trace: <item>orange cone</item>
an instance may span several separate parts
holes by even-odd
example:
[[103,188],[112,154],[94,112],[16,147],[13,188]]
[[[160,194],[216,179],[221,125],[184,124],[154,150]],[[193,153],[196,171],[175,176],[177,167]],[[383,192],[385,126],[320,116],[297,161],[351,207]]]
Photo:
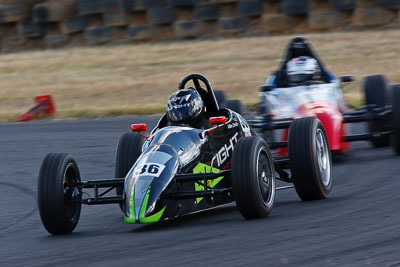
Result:
[[50,116],[54,115],[56,111],[53,97],[49,94],[43,94],[45,95],[40,95],[35,97],[35,101],[37,104],[27,112],[17,119],[18,122],[27,121],[37,118],[43,115]]

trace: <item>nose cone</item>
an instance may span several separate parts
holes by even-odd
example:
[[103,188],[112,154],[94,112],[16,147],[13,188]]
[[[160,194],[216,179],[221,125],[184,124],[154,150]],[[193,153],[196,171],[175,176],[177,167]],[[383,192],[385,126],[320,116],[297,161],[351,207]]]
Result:
[[129,223],[151,223],[159,221],[164,213],[166,206],[164,203],[166,200],[160,197],[173,178],[178,168],[178,157],[174,151],[167,147],[161,146],[157,146],[147,153],[142,154],[128,174],[125,180],[124,191],[124,220]]
[[[125,213],[124,218],[125,222],[130,223],[151,223],[158,222],[161,218],[164,212],[166,205],[160,210],[152,215],[156,205],[156,201],[152,201],[148,199],[158,199],[153,195],[158,193],[156,192],[151,193],[151,185],[147,186],[146,181],[137,181],[134,190],[131,190],[131,196],[125,200]],[[149,196],[152,195],[152,197]]]

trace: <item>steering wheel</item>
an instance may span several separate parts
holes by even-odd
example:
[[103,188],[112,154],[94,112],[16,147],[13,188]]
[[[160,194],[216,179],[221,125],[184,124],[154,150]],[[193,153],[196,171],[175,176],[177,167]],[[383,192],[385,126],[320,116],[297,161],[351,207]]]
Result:
[[195,88],[202,97],[203,93],[201,92],[205,90],[200,86],[200,82],[199,81],[203,82],[203,83],[206,87],[208,94],[209,101],[211,106],[210,108],[216,112],[220,111],[219,110],[219,106],[217,102],[211,85],[208,79],[204,76],[200,74],[191,74],[187,76],[180,82],[178,86],[178,90],[186,89],[185,88],[186,84],[190,81],[193,81]]

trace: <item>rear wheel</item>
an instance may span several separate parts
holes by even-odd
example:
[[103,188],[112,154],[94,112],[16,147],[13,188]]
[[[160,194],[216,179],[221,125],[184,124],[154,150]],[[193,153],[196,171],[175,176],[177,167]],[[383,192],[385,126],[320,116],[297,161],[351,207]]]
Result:
[[274,204],[275,194],[275,184],[274,167],[271,153],[267,145],[263,139],[259,137],[248,137],[239,139],[235,147],[232,158],[232,188],[236,204],[242,216],[248,219],[262,218],[268,216],[272,209]]
[[291,125],[289,131],[289,137],[288,142],[290,166],[292,178],[296,191],[300,198],[305,201],[310,200],[315,200],[327,198],[332,186],[332,159],[326,134],[323,126],[319,119],[312,117],[308,117],[294,120]]
[[52,234],[69,234],[74,230],[79,221],[81,209],[81,190],[77,185],[81,180],[79,170],[76,162],[70,155],[63,153],[51,153],[46,156],[41,166],[38,181],[38,204],[40,216],[43,224],[47,231]]
[[[126,133],[121,136],[118,145],[116,155],[115,178],[124,178],[135,163],[139,156],[141,155],[144,142],[144,138],[139,135],[140,134],[134,133]],[[123,188],[117,187],[116,192],[117,196],[122,196],[123,192]],[[122,204],[119,205],[122,211]]]
[[393,146],[394,150],[397,155],[400,155],[400,85],[394,85],[392,88],[392,96],[393,94],[392,102],[392,106],[393,126],[393,136],[392,134]]
[[218,90],[214,90],[214,94],[218,104],[220,108],[225,108],[226,106],[226,95],[224,91]]
[[[387,87],[387,81],[383,75],[372,75],[374,76],[369,76],[364,79],[364,86],[365,104],[368,106],[367,109],[376,108],[383,108],[386,104],[390,103],[390,98]],[[373,120],[368,122],[369,132],[373,133],[386,131],[390,130],[390,125],[384,120]],[[372,140],[373,145],[376,147],[382,147],[390,145],[390,136],[388,135],[378,137],[374,137]]]
[[226,108],[230,109],[240,114],[241,115],[243,114],[245,109],[243,103],[239,100],[227,100],[226,103]]

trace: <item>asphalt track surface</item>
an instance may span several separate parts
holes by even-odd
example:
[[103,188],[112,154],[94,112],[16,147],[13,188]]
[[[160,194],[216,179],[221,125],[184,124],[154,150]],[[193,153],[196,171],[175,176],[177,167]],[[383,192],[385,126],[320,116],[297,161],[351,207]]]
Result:
[[0,124],[0,266],[175,266],[190,265],[233,266],[242,265],[251,266],[400,266],[400,158],[396,157],[390,148],[373,149],[368,142],[355,143],[345,158],[334,165],[334,184],[329,200],[310,202],[301,202],[293,189],[278,192],[274,209],[269,218],[247,221],[243,219],[234,204],[171,221],[148,225],[132,225],[125,223],[118,207],[113,205],[83,207],[80,221],[73,234],[64,236],[50,236],[42,226],[36,204],[37,177],[42,159],[49,152],[68,152],[77,160],[83,180],[113,178],[117,142],[121,134],[129,130],[130,123],[147,122],[151,128],[156,122],[158,117],[123,117],[110,119],[66,121],[52,121]]

